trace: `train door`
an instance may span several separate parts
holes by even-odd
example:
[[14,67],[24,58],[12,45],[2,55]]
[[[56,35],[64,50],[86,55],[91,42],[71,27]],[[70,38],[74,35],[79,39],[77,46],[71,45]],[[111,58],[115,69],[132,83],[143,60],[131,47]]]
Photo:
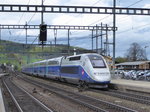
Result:
[[80,60],[80,56],[74,56],[76,57],[71,57],[62,59],[62,62],[60,70],[60,75],[61,79],[65,79],[64,80],[74,83],[72,82],[77,82],[79,79],[80,78],[79,73],[80,65],[79,67],[80,63],[79,65]]

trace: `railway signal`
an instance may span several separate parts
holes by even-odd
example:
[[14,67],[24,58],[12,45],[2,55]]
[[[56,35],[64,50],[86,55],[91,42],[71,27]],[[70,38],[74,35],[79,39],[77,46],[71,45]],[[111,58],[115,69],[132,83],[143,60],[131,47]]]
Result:
[[47,40],[47,24],[42,24],[40,25],[40,29],[39,42],[43,45]]

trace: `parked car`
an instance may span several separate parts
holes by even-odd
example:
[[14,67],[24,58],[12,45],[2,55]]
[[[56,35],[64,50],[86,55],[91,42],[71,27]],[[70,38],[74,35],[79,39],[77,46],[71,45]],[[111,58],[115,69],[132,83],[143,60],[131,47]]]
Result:
[[132,72],[134,71],[129,71],[127,72],[128,71],[124,72],[124,78],[127,79],[132,79],[132,75],[133,73]]
[[148,71],[144,74],[145,80],[150,81],[150,71]]

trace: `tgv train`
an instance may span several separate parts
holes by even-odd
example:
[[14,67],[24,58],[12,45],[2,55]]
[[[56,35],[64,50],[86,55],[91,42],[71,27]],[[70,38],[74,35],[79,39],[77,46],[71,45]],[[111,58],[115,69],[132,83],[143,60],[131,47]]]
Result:
[[81,85],[87,85],[90,87],[107,88],[109,83],[110,83],[111,77],[109,69],[107,64],[105,60],[101,55],[94,53],[85,53],[87,54],[83,54],[71,56],[54,58],[37,62],[33,63],[30,64],[23,67],[22,70],[23,73],[47,78],[56,79],[63,81],[69,82]]

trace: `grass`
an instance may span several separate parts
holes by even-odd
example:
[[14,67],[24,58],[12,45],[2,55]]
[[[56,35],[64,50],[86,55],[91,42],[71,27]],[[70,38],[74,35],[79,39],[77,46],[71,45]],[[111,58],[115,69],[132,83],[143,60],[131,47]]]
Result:
[[[14,42],[5,41],[1,40],[0,49],[0,64],[2,63],[11,64],[9,65],[14,65],[19,69],[26,64],[29,63],[35,62],[41,60],[50,58],[56,56],[56,57],[60,56],[61,53],[67,52],[68,46],[64,45],[54,46],[45,46],[42,48],[41,46],[37,46],[33,45],[31,46],[27,45],[27,46],[23,44],[14,43]],[[86,50],[81,48],[70,46],[70,50],[73,50],[75,48],[81,50]],[[6,52],[7,53],[2,53],[2,52]],[[58,54],[60,55],[55,55]]]

